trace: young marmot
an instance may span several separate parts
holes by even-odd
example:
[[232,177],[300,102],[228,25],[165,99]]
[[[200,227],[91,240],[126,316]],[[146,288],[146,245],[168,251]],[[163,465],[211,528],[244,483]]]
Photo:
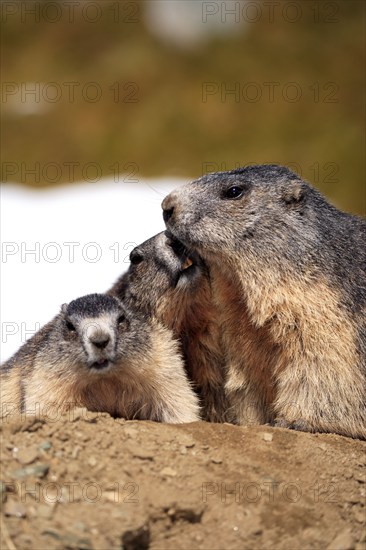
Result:
[[171,332],[154,319],[148,320],[145,316],[132,315],[117,298],[101,294],[92,294],[77,299],[61,307],[61,312],[32,338],[9,360],[0,368],[2,416],[16,412],[45,415],[55,411],[65,412],[75,407],[85,407],[92,411],[109,413],[114,416],[130,419],[145,419],[171,423],[199,421],[198,399],[191,388],[184,371],[184,366]]
[[203,419],[214,422],[223,422],[231,419],[224,388],[225,374],[225,364],[220,341],[220,328],[217,323],[217,312],[213,302],[209,271],[202,260],[195,253],[189,254],[179,241],[168,238],[164,233],[160,233],[135,248],[130,255],[131,264],[127,272],[121,276],[108,293],[116,296],[121,300],[133,311],[138,311],[156,318],[172,331],[175,337],[180,341],[187,372],[200,398]]
[[221,313],[221,323],[228,368],[226,391],[239,422],[272,422],[277,425],[309,431],[331,432],[362,438],[366,436],[366,221],[337,210],[314,188],[286,168],[274,165],[263,165],[207,175],[171,193],[163,202],[164,217],[169,231],[201,256],[210,268],[215,300]]

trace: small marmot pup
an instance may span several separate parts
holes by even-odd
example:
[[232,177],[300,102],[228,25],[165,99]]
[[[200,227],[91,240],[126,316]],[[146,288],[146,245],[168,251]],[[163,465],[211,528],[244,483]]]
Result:
[[226,391],[239,422],[271,423],[307,431],[331,432],[361,438],[366,438],[366,221],[342,212],[333,206],[315,189],[287,168],[274,165],[261,165],[207,175],[171,193],[163,202],[164,217],[169,232],[200,255],[210,268],[214,297],[221,315],[221,323],[228,368]]
[[198,401],[186,377],[177,344],[170,331],[155,320],[133,314],[116,298],[101,294],[92,294],[77,299],[62,307],[60,313],[21,347],[19,351],[0,368],[2,416],[17,412],[45,415],[53,411],[64,412],[76,407],[85,407],[90,411],[107,412],[116,417],[151,420],[170,423],[194,422],[200,419]]
[[209,271],[199,256],[193,252],[190,255],[183,245],[175,239],[169,238],[162,232],[133,249],[130,255],[131,264],[127,272],[121,276],[108,293],[116,296],[127,305],[129,309],[153,316],[171,330],[176,338],[180,341],[187,372],[200,398],[202,410],[202,418],[212,422],[224,422],[231,418],[224,388],[225,376],[225,366],[220,337],[220,328],[217,322],[218,316],[213,302]]

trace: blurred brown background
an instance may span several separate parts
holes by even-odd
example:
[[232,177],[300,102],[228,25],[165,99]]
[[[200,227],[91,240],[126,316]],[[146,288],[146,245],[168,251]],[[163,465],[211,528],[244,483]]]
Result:
[[323,191],[332,201],[345,210],[362,214],[366,213],[364,96],[365,90],[365,2],[356,0],[275,2],[267,1],[216,2],[186,1],[90,1],[59,2],[2,2],[2,181],[41,186],[82,181],[100,181],[106,177],[126,172],[137,186],[140,178],[180,176],[187,178],[197,177],[208,171],[231,169],[244,164],[274,162],[288,165]]

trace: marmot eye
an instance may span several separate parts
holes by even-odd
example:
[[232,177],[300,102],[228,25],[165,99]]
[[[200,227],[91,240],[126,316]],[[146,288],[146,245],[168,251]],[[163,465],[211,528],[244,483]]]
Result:
[[69,331],[72,332],[76,330],[74,325],[69,321],[66,321],[66,326]]
[[243,188],[237,186],[233,186],[229,188],[224,192],[224,197],[230,199],[235,199],[241,197],[243,193]]
[[126,319],[125,315],[120,315],[117,320],[117,324],[119,324],[123,323]]

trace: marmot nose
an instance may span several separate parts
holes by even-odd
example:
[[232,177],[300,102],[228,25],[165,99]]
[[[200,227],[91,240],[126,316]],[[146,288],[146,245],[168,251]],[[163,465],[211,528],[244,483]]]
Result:
[[172,216],[174,211],[174,207],[172,207],[168,209],[163,211],[163,218],[165,223],[167,223],[170,219]]
[[99,349],[103,349],[107,346],[110,341],[110,336],[108,335],[103,335],[97,336],[98,335],[90,337],[90,341],[93,345]]
[[162,203],[163,215],[164,222],[166,223],[172,218],[174,211],[174,205],[172,197],[172,195],[168,195],[163,201]]
[[143,257],[142,253],[136,248],[132,250],[130,254],[130,263],[134,265],[136,265],[142,262],[144,258]]

